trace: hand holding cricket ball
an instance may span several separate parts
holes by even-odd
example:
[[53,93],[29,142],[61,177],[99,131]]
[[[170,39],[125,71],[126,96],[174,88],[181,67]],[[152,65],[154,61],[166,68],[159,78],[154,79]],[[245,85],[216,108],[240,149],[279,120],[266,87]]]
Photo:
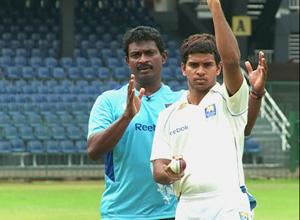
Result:
[[184,175],[184,171],[186,168],[186,163],[182,156],[183,155],[174,155],[172,160],[171,161],[167,166],[165,164],[165,171],[170,181],[170,184],[174,183],[176,181],[181,179]]

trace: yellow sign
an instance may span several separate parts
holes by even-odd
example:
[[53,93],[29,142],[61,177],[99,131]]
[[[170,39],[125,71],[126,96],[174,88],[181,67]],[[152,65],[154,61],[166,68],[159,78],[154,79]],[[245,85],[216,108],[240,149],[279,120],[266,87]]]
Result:
[[251,17],[247,16],[233,16],[232,19],[232,25],[233,33],[237,36],[251,36],[252,32],[251,23]]

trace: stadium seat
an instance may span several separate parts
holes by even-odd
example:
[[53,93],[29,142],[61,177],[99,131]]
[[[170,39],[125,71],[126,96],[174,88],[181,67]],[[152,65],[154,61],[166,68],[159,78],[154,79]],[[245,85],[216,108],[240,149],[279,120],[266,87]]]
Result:
[[67,105],[64,103],[59,102],[54,104],[53,105],[53,111],[58,115],[65,114],[69,113],[67,114],[70,114],[69,111],[68,105]]
[[20,78],[20,68],[16,66],[8,66],[7,68],[6,66],[5,74],[8,79],[13,79],[11,80],[18,79]]
[[50,140],[46,141],[45,140],[44,144],[46,148],[46,152],[50,154],[57,154],[61,153],[60,145],[58,141]]
[[13,85],[14,85],[20,88],[21,87],[28,84],[27,83],[25,80],[21,79],[17,79],[13,81]]
[[174,91],[176,91],[181,90],[179,89],[180,85],[179,81],[173,80],[171,80],[166,83],[166,84],[170,86],[170,88]]
[[51,87],[50,87],[46,85],[41,85],[37,87],[37,90],[39,94],[47,94],[51,93]]
[[29,141],[27,145],[28,151],[29,152],[33,155],[33,161],[32,159],[33,163],[32,161],[34,167],[38,165],[37,162],[37,155],[44,154],[45,152],[45,147],[44,147],[42,142],[38,140],[33,140]]
[[130,73],[128,67],[114,67],[112,70],[113,78],[117,80],[122,80],[131,78],[130,77]]
[[89,60],[90,66],[96,68],[101,67],[103,66],[103,62],[101,58],[95,57],[90,57]]
[[31,51],[31,57],[43,57],[43,54],[41,49],[39,48],[32,48]]
[[253,158],[251,159],[250,157],[250,159],[255,166],[258,162],[257,160],[258,154],[262,152],[262,150],[259,145],[259,142],[251,137],[252,136],[246,136],[244,142],[244,154],[248,155]]
[[82,77],[81,72],[79,67],[68,67],[67,69],[66,76],[67,74],[67,78],[75,80],[73,79],[81,79]]
[[27,141],[28,140],[32,140],[36,138],[34,135],[34,132],[32,127],[27,125],[19,125],[18,128],[19,135],[22,139]]
[[51,103],[56,103],[60,101],[60,95],[58,94],[49,94],[45,96],[45,98],[46,102]]
[[42,94],[31,94],[33,95],[29,96],[29,99],[31,103],[37,103],[35,104],[39,103],[43,103],[44,101],[44,95]]
[[21,69],[21,73],[20,73],[22,78],[29,80],[34,79],[35,77],[34,68],[30,66],[23,66]]
[[60,143],[61,149],[63,153],[68,154],[68,166],[72,166],[72,154],[75,154],[76,152],[76,150],[73,142],[69,140],[64,140],[60,141]]
[[25,165],[25,161],[24,159],[25,157],[28,153],[26,148],[25,143],[23,139],[17,138],[18,139],[14,139],[10,140],[10,142],[12,149],[12,154],[15,155],[20,156],[20,161],[19,165],[22,167],[26,166]]
[[175,74],[173,74],[173,72],[171,68],[169,67],[163,66],[162,71],[162,79],[166,80],[173,79],[175,78]]
[[[0,126],[2,127],[11,126],[10,115],[6,113],[2,112],[0,112]],[[1,131],[1,127],[0,130]],[[1,135],[1,132],[0,133]]]
[[46,80],[44,81],[44,85],[45,85],[51,88],[54,86],[58,85],[58,82],[57,81],[53,79],[48,79],[50,80]]
[[81,87],[76,85],[71,85],[73,86],[68,87],[68,92],[71,94],[80,94],[81,92]]
[[86,54],[87,58],[99,57],[98,56],[98,52],[96,48],[89,48],[86,50]]
[[13,58],[13,62],[14,66],[21,67],[26,66],[27,64],[27,59],[25,57],[21,56],[18,56]]
[[22,57],[27,58],[28,57],[28,53],[26,49],[24,48],[16,48],[16,57]]
[[65,94],[67,90],[65,86],[59,85],[55,86],[53,88],[53,93],[63,95],[61,94]]
[[41,125],[36,126],[33,128],[34,132],[35,137],[36,135],[37,140],[43,141],[48,139],[50,138],[49,133],[46,127],[41,124]]
[[19,88],[13,85],[10,85],[5,87],[5,92],[8,94],[18,94],[19,92]]
[[68,112],[66,112],[58,115],[58,119],[61,125],[64,126],[72,125],[73,126],[74,124],[73,115]]
[[41,80],[49,79],[53,77],[51,76],[49,68],[44,66],[39,66],[41,67],[37,67],[36,73],[37,77]]
[[31,51],[35,46],[35,42],[31,39],[25,39],[23,43],[24,48],[27,49],[29,50],[27,51]]
[[61,102],[64,103],[72,103],[76,101],[76,96],[78,95],[70,94],[65,94],[61,96]]
[[11,57],[11,58],[15,56],[15,51],[11,48],[2,48],[1,51],[2,56],[6,56]]
[[75,145],[76,153],[77,151],[80,155],[81,153],[80,158],[80,164],[81,166],[84,165],[84,157],[82,156],[87,155],[87,142],[84,140],[77,140],[79,141],[75,141]]
[[110,71],[107,67],[100,67],[96,69],[96,72],[98,79],[105,80],[107,80],[111,78]]
[[82,131],[81,130],[78,126],[74,125],[67,125],[66,127],[65,125],[66,133],[66,134],[70,140],[78,140],[86,138],[84,137],[86,136],[82,135]]
[[58,116],[55,114],[51,112],[48,113],[43,115],[43,122],[47,125],[57,124],[60,123],[59,120]]
[[11,66],[12,64],[12,58],[8,56],[1,56],[0,59],[0,67],[4,68],[5,67]]
[[95,79],[96,77],[95,73],[95,69],[92,67],[84,67],[83,69],[82,67],[82,72],[83,78],[90,79]]
[[3,135],[5,138],[6,139],[10,140],[18,138],[17,128],[16,127],[11,125],[12,126],[7,126],[3,127]]
[[61,57],[59,61],[61,67],[65,68],[72,67],[73,65],[73,61],[71,57]]
[[12,149],[11,145],[9,141],[6,141],[0,140],[0,154],[10,154],[12,153]]
[[58,79],[60,80],[65,78],[65,73],[63,68],[61,67],[54,67],[52,70],[52,75],[54,79]]
[[52,68],[57,67],[58,63],[57,59],[53,57],[47,57],[45,58],[44,59],[44,65],[47,67]]
[[73,85],[73,82],[71,80],[67,79],[63,80],[61,80],[59,81],[59,85],[64,87],[65,88],[69,87],[69,86]]
[[98,40],[95,44],[95,48],[100,52],[101,50],[105,48],[105,44],[102,40]]
[[81,87],[79,88],[84,88],[89,86],[89,82],[87,80],[81,79],[83,80],[77,80],[75,83],[75,85]]
[[39,56],[35,57],[30,57],[29,60],[29,65],[32,67],[39,67],[43,65],[42,60],[43,59]]
[[39,113],[33,112],[29,113],[31,114],[27,114],[27,122],[30,126],[34,127],[42,125],[43,122],[42,117]]
[[49,125],[49,129],[52,141],[53,140],[60,140],[67,139],[66,132],[64,127],[58,124],[54,124],[50,126]]
[[75,66],[80,67],[80,68],[88,66],[88,62],[86,58],[84,57],[75,57]]

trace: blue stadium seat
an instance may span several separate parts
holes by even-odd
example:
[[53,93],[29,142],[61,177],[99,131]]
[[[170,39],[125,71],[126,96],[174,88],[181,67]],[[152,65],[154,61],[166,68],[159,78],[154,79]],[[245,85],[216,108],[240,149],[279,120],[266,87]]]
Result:
[[78,95],[72,94],[65,94],[60,97],[62,103],[72,103],[76,101],[76,96]]
[[11,47],[14,51],[13,50],[15,56],[15,49],[20,48],[22,46],[20,41],[16,39],[14,39],[12,40],[11,41],[10,49]]
[[32,162],[34,167],[38,165],[37,162],[37,155],[44,154],[45,152],[45,147],[42,142],[43,141],[37,140],[32,140],[27,143],[28,152],[29,152],[34,155],[33,156]]
[[37,90],[39,94],[47,94],[51,93],[51,87],[50,87],[46,85],[41,85],[37,87]]
[[70,79],[64,79],[66,80],[61,80],[59,81],[59,85],[65,87],[65,88],[70,86],[74,84],[73,83]]
[[53,110],[57,115],[66,114],[70,114],[68,105],[64,104],[66,103],[59,102],[54,104],[53,105]]
[[101,67],[103,66],[103,62],[101,58],[97,57],[90,57],[89,60],[90,66],[96,68]]
[[103,49],[104,49],[106,45],[102,40],[99,40],[95,43],[95,47],[98,51],[99,52]]
[[29,152],[33,154],[41,154],[45,153],[45,148],[42,143],[41,141],[37,140],[30,140],[32,141],[28,141],[27,147]]
[[36,72],[37,77],[41,80],[45,79],[49,79],[53,77],[51,76],[49,68],[44,66],[40,66],[39,68],[38,66],[36,70],[37,74]]
[[23,56],[15,56],[17,57],[13,58],[13,64],[18,67],[22,67],[27,65],[27,58]]
[[11,145],[9,141],[6,141],[0,140],[0,154],[10,154],[12,153],[12,149]]
[[170,86],[170,87],[173,91],[177,91],[181,89],[178,88],[180,88],[180,84],[179,81],[175,80],[170,80],[169,82],[168,80],[166,84]]
[[26,115],[20,112],[16,112],[14,113],[10,112],[11,116],[11,123],[16,126],[17,125],[21,125],[25,124],[27,120]]
[[54,124],[50,126],[49,125],[50,136],[51,134],[51,139],[56,140],[60,140],[67,139],[66,132],[64,127],[58,124]]
[[23,43],[24,48],[27,49],[31,52],[31,51],[35,46],[35,42],[31,39],[25,39]]
[[54,86],[53,89],[53,93],[62,95],[63,94],[67,93],[65,92],[67,91],[65,86],[61,85],[56,85],[58,86]]
[[45,57],[44,60],[44,64],[46,67],[53,68],[58,66],[58,62],[56,58],[52,57]]
[[32,67],[39,67],[43,65],[42,60],[43,59],[39,56],[35,56],[37,57],[30,57],[29,60],[29,65]]
[[67,73],[66,71],[67,78],[72,79],[79,79],[83,78],[81,74],[80,68],[78,67],[70,67],[68,68],[67,69]]
[[52,75],[54,79],[60,79],[58,80],[63,79],[65,78],[65,73],[63,68],[61,67],[54,67],[52,70]]
[[17,128],[14,126],[7,126],[3,127],[3,136],[6,138],[4,139],[8,139],[9,140],[18,138]]
[[20,88],[21,87],[28,84],[27,83],[25,80],[21,79],[17,79],[13,81],[13,85],[14,85]]
[[98,79],[103,80],[107,80],[111,78],[110,71],[107,67],[100,67],[96,69],[96,74]]
[[84,88],[89,86],[89,82],[87,80],[81,79],[83,80],[77,80],[75,83],[75,85],[81,87],[79,88]]
[[30,126],[34,127],[39,126],[41,126],[43,122],[42,117],[39,113],[34,112],[30,112],[32,113],[27,114],[27,122]]
[[60,95],[58,94],[49,94],[45,96],[45,98],[46,102],[51,103],[58,103],[60,100]]
[[84,140],[77,140],[79,141],[75,141],[75,148],[77,153],[81,154],[80,161],[80,165],[83,165],[84,163],[84,161],[83,156],[86,155],[87,155],[87,142]]
[[14,139],[10,140],[10,142],[12,149],[12,154],[15,155],[20,156],[20,161],[19,165],[22,167],[26,166],[25,165],[25,159],[24,161],[26,154],[27,156],[28,152],[26,148],[25,143],[23,139],[17,138],[18,139]]
[[85,67],[83,68],[82,69],[82,74],[84,78],[89,79],[94,79],[96,78],[95,69],[92,67]]
[[11,58],[15,56],[15,51],[11,48],[2,48],[1,51],[2,56],[6,56],[11,57]]
[[129,69],[128,67],[114,67],[112,70],[113,78],[117,80],[121,80],[128,79],[130,78],[130,74]]
[[63,153],[68,154],[68,166],[72,166],[72,154],[75,154],[76,152],[76,150],[73,142],[69,140],[64,140],[60,141],[60,143],[61,149]]
[[40,94],[31,94],[33,95],[29,96],[29,99],[31,103],[37,103],[35,104],[42,103],[44,102],[44,96],[46,95]]
[[28,140],[32,140],[36,138],[34,135],[34,132],[32,127],[27,125],[19,125],[18,128],[19,135],[22,139],[27,141]]
[[170,79],[174,79],[175,77],[175,75],[170,67],[163,66],[162,71],[162,79],[168,79],[166,80]]
[[75,66],[83,68],[81,67],[85,67],[88,66],[88,62],[86,58],[84,57],[75,57]]
[[60,66],[64,68],[72,67],[73,65],[73,59],[70,57],[61,57],[59,61]]
[[21,92],[25,94],[33,94],[37,92],[37,91],[36,87],[35,87],[31,85],[25,85],[21,87]]
[[66,132],[66,134],[70,140],[77,140],[84,139],[85,137],[82,133],[81,129],[78,126],[74,125],[67,125],[65,126]]
[[3,69],[3,67],[7,67],[12,65],[12,58],[8,56],[1,56],[0,59],[0,65]]
[[57,154],[61,153],[60,145],[58,141],[52,140],[47,140],[49,141],[45,141],[44,144],[46,148],[46,152],[52,154]]
[[98,52],[96,48],[89,48],[86,50],[86,54],[87,58],[99,57],[98,56]]
[[[11,126],[10,115],[4,112],[0,112],[0,126],[2,127]],[[0,130],[1,131],[1,127]],[[0,133],[1,135],[1,132]]]
[[46,140],[50,138],[49,133],[46,127],[41,124],[42,125],[34,126],[33,130],[34,128],[34,133],[37,139],[37,140],[41,140],[42,141]]
[[27,58],[28,57],[28,53],[26,49],[24,48],[16,48],[16,57],[22,57]]
[[16,66],[9,66],[7,67],[6,68],[5,73],[7,78],[10,79],[19,79],[20,77],[20,68]]
[[46,125],[59,124],[60,122],[58,116],[52,112],[50,112],[48,113],[43,115],[43,121]]
[[52,87],[58,85],[58,82],[57,81],[53,79],[48,79],[50,80],[45,80],[44,83],[44,85],[48,86],[49,88],[49,86]]
[[5,90],[7,94],[18,94],[19,92],[19,88],[13,85],[10,85],[6,87]]
[[[31,57],[43,57],[43,54],[41,49],[39,48],[32,48],[31,51]],[[41,63],[40,65],[42,65]]]
[[25,32],[21,31],[19,31],[16,36],[17,38],[17,40],[21,40],[22,41],[26,39],[27,39],[27,34]]
[[27,79],[29,79],[30,80],[35,78],[35,75],[34,68],[30,66],[23,66],[21,69],[21,74],[22,78]]
[[73,85],[68,88],[68,92],[71,94],[80,94],[81,92],[81,87],[76,85]]

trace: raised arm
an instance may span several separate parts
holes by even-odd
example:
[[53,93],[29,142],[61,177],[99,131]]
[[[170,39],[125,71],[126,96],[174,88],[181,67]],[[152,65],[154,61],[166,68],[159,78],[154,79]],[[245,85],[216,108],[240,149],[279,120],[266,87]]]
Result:
[[251,86],[248,105],[248,120],[247,125],[246,125],[244,134],[246,136],[250,135],[253,128],[256,120],[258,116],[260,110],[262,99],[265,93],[265,84],[267,76],[267,71],[268,69],[266,61],[263,52],[259,52],[259,60],[257,68],[253,71],[252,67],[249,61],[244,62],[247,69],[249,77],[249,82]]
[[221,4],[219,0],[207,0],[207,3],[210,9],[212,15],[215,33],[216,42],[219,53],[220,54],[223,67],[223,78],[228,91],[231,96],[236,93],[242,84],[243,80],[243,76],[241,72],[239,64],[240,58],[240,53],[237,41],[230,27],[227,22],[222,9]]
[[108,127],[108,128],[100,132],[96,133],[89,137],[87,144],[87,151],[90,158],[95,161],[99,159],[103,155],[107,153],[113,149],[119,141],[123,135],[132,119],[136,115],[140,109],[141,105],[141,99],[144,93],[144,89],[142,88],[137,96],[135,96],[134,87],[134,77],[132,74],[129,84],[128,89],[127,102],[127,106],[122,116]]

